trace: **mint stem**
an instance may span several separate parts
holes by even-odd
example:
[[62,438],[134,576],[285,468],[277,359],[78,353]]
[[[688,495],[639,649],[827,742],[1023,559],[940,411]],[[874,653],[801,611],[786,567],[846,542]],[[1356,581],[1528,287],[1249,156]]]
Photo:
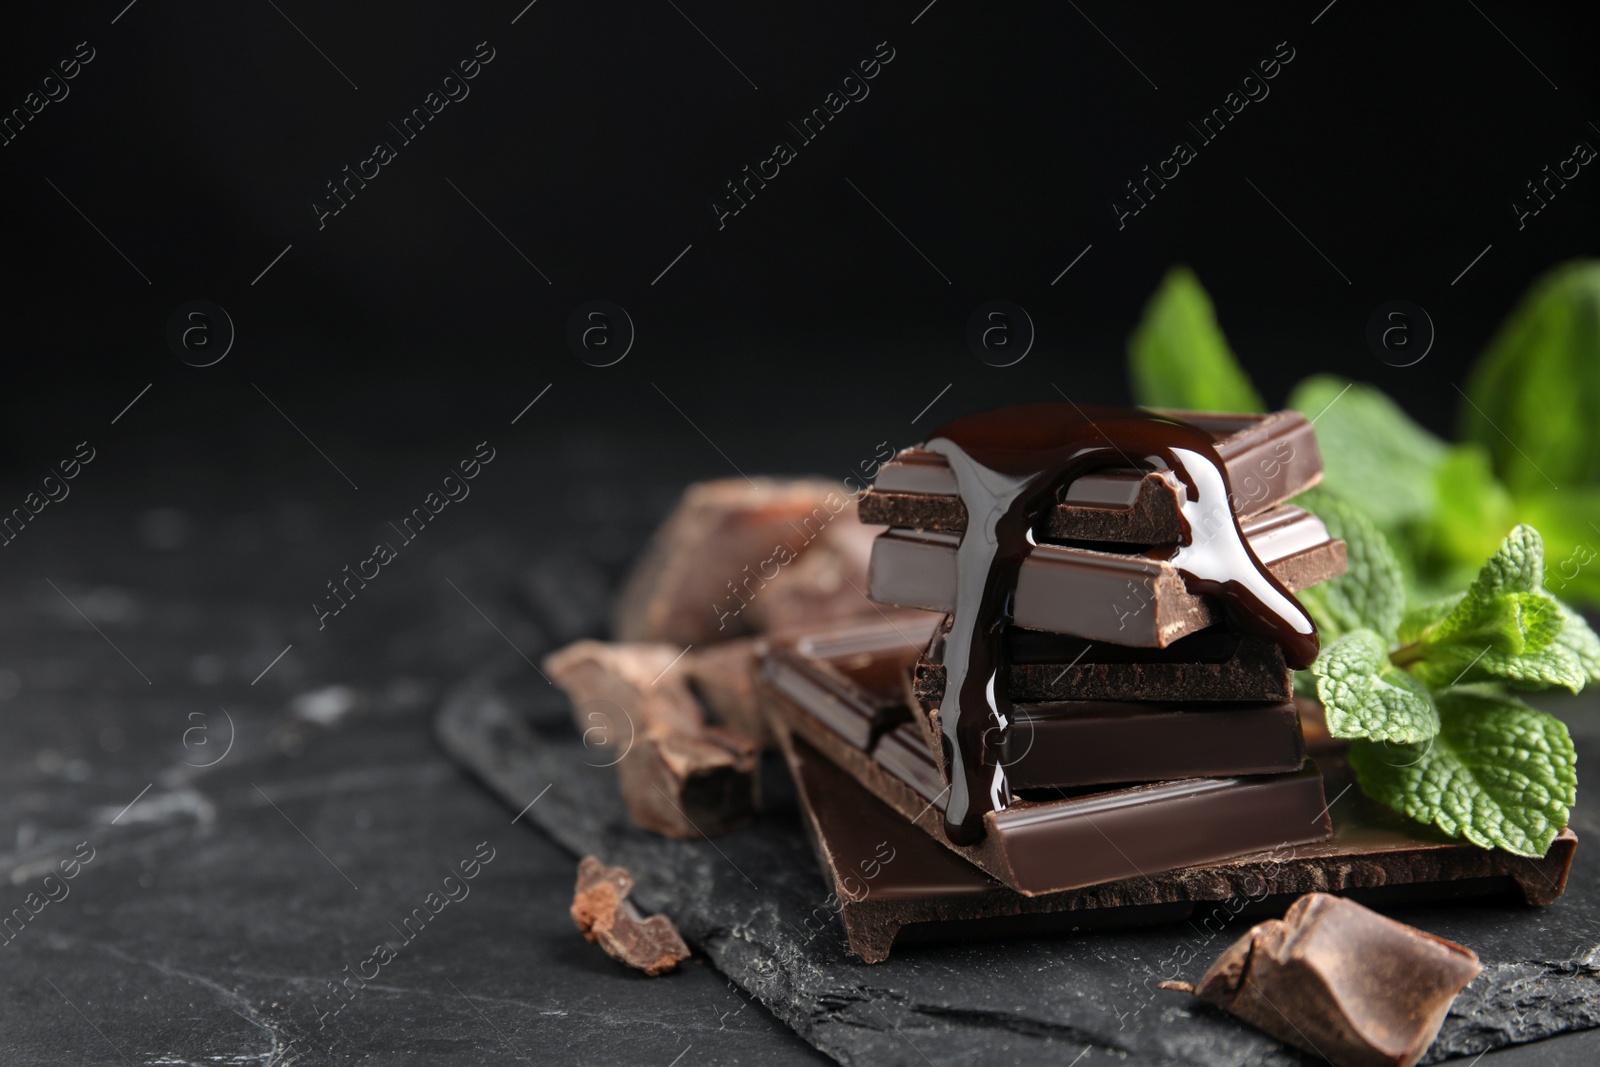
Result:
[[1425,645],[1420,641],[1414,641],[1403,645],[1389,654],[1389,660],[1393,666],[1402,668],[1426,658]]

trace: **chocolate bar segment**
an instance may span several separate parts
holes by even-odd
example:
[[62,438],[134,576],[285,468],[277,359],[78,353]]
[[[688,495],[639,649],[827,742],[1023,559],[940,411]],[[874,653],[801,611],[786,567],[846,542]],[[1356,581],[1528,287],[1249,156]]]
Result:
[[[1292,678],[1277,644],[1215,626],[1179,639],[1163,649],[1136,649],[1063,635],[1012,627],[1006,632],[1009,690],[1013,701],[1087,701],[1282,702],[1291,698]],[[943,697],[946,679],[942,661],[944,628],[939,629],[915,667],[912,684],[916,702],[938,705]],[[892,632],[881,635],[886,644],[897,638]]]
[[1004,767],[1013,789],[1050,788],[1186,778],[1273,774],[1299,770],[1305,756],[1298,715],[1292,701],[1271,705],[1217,705],[1149,704],[1093,702],[1015,703],[1013,725],[993,747],[990,759]]
[[[1152,701],[1221,702],[1244,701],[1281,702],[1291,698],[1293,675],[1283,662],[1283,651],[1271,641],[1240,635],[1222,627],[1211,627],[1162,647],[1136,649],[1036,630],[1014,629],[1005,634],[1012,660],[1006,669],[1013,701]],[[943,642],[936,636],[911,677],[915,701],[935,705],[944,698]]]
[[[1188,592],[1177,569],[1159,551],[1120,553],[1042,543],[1031,550],[1018,574],[1012,621],[1017,626],[1136,647],[1162,647],[1220,621],[1220,612],[1207,600]],[[879,603],[949,612],[955,609],[957,533],[889,529],[874,541],[869,578],[869,596]],[[1286,506],[1242,522],[1241,529],[1263,564],[1292,591],[1343,573],[1346,561],[1343,542],[1330,538],[1320,519],[1300,509]]]
[[884,731],[881,703],[856,686],[841,686],[791,649],[777,648],[766,655],[766,678],[774,695],[767,708],[777,727],[798,735],[857,778],[868,789],[939,842],[1020,893],[1031,896],[1230,858],[1276,846],[1322,840],[1330,831],[1321,779],[1313,764],[1291,774],[1174,781],[1102,791],[1043,802],[1023,800],[983,816],[985,834],[973,845],[956,845],[945,833],[942,803],[948,792],[920,726],[907,721]]
[[[1311,424],[1297,413],[1286,411],[1263,416],[1168,412],[1211,433],[1230,480],[1232,509],[1241,516],[1268,510],[1320,481],[1322,465]],[[1166,471],[1108,470],[1082,476],[1068,486],[1048,518],[1041,535],[1049,540],[1152,544],[1175,543],[1183,537],[1178,505],[1185,499],[1183,486]],[[862,522],[918,529],[957,531],[965,529],[966,510],[956,493],[955,479],[943,455],[910,447],[879,469],[874,487],[859,502]]]

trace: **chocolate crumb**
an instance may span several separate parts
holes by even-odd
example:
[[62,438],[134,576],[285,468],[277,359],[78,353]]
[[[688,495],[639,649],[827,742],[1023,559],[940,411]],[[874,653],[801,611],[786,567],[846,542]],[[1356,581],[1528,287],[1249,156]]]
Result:
[[652,977],[671,971],[691,954],[671,919],[661,913],[644,919],[628,898],[634,881],[626,868],[606,866],[592,855],[583,858],[578,865],[574,899],[570,910],[577,927],[588,941],[599,944],[608,955]]
[[1283,919],[1258,924],[1222,953],[1194,986],[1180,982],[1161,982],[1162,989],[1191,992],[1275,1037],[1342,1067],[1413,1067],[1435,1037],[1454,998],[1481,970],[1476,954],[1465,947],[1385,917],[1354,902],[1327,894],[1311,893],[1295,901]]

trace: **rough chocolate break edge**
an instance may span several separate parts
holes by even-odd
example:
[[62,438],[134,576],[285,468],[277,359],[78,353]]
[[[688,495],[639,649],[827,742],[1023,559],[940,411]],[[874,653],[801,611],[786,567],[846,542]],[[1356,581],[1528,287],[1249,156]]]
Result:
[[[1297,412],[1283,411],[1267,415],[1167,412],[1212,433],[1228,475],[1234,512],[1242,516],[1268,510],[1321,481],[1322,463],[1311,424]],[[1079,478],[1068,489],[1047,520],[1042,536],[1050,540],[1077,540],[1140,544],[1172,543],[1181,539],[1182,524],[1178,507],[1182,486],[1168,472],[1102,471]],[[965,507],[957,495],[954,478],[943,455],[909,447],[880,468],[873,488],[859,502],[861,522],[918,529],[960,531],[966,524]]]

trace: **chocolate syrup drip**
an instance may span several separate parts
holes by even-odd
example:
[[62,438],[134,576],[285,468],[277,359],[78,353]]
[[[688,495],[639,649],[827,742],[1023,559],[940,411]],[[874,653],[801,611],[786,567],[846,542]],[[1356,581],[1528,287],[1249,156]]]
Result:
[[[1277,641],[1291,667],[1306,668],[1318,654],[1318,636],[1309,615],[1257,558],[1242,535],[1232,509],[1226,471],[1206,432],[1176,420],[1134,410],[1042,403],[1005,408],[958,419],[938,429],[924,447],[947,458],[968,516],[957,554],[957,592],[952,627],[945,644],[946,687],[940,709],[944,752],[950,790],[945,810],[945,833],[956,843],[970,843],[981,837],[983,811],[1009,807],[1011,796],[1003,766],[983,765],[984,734],[996,728],[1003,736],[1011,721],[1003,638],[1011,619],[1018,569],[1034,543],[1032,531],[1041,514],[1074,479],[1099,468],[1135,467],[1171,470],[1188,491],[1180,512],[1185,536],[1170,558],[1189,590],[1218,598],[1231,620],[1243,630]],[[1083,604],[1083,611],[1120,610],[1119,604]]]

